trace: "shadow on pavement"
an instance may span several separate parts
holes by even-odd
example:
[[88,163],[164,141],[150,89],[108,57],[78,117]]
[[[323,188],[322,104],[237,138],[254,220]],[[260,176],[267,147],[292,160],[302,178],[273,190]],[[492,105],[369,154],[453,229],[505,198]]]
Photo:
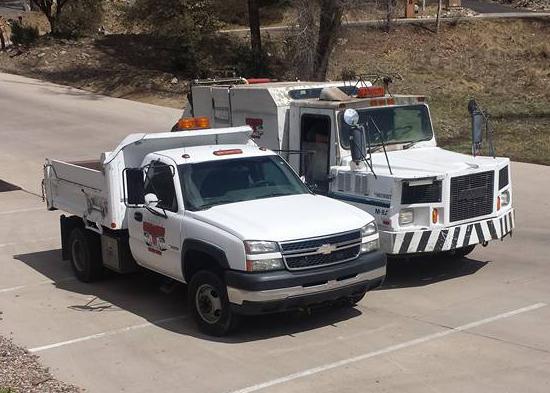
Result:
[[384,284],[378,290],[424,286],[447,280],[453,279],[474,274],[486,265],[489,261],[480,261],[468,258],[456,258],[439,256],[426,257],[415,257],[408,259],[388,259],[387,274]]
[[[290,336],[310,330],[333,325],[359,316],[363,313],[359,309],[351,307],[326,307],[315,309],[310,312],[303,311],[243,318],[240,328],[229,337],[215,338],[201,334],[190,317],[186,303],[186,292],[183,284],[176,284],[168,291],[160,290],[166,285],[166,279],[154,273],[144,271],[128,275],[119,275],[109,272],[102,281],[90,284],[79,282],[74,278],[69,262],[61,260],[61,249],[16,255],[13,257],[52,280],[56,288],[66,291],[91,296],[80,303],[67,304],[67,308],[79,313],[100,312],[115,312],[126,311],[137,315],[154,324],[172,332],[225,343],[240,343],[282,336]],[[466,258],[459,259],[436,257],[430,258],[415,258],[408,260],[389,260],[387,280],[379,290],[422,286],[473,274],[489,263]],[[163,321],[179,316],[183,317],[177,320]]]
[[[361,315],[361,311],[352,307],[326,307],[314,310],[310,313],[303,311],[243,318],[238,330],[228,337],[218,338],[207,336],[200,333],[191,318],[187,309],[185,285],[177,284],[167,293],[161,289],[167,281],[159,275],[145,271],[127,275],[120,275],[108,272],[102,281],[88,284],[77,281],[68,262],[61,259],[61,249],[44,251],[17,255],[13,257],[50,279],[57,289],[89,296],[80,302],[66,304],[68,309],[84,314],[92,312],[113,313],[124,311],[140,316],[149,322],[162,328],[176,333],[213,341],[228,343],[240,343],[282,336],[290,336],[310,330],[333,325]],[[162,321],[182,316],[176,320]]]

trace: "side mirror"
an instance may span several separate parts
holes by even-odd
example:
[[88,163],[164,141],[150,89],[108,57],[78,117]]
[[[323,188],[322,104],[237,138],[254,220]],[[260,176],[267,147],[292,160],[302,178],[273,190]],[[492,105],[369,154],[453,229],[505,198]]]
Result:
[[478,155],[480,153],[481,147],[483,140],[483,134],[484,118],[482,113],[479,107],[474,99],[470,99],[468,106],[468,110],[471,116],[472,138],[472,152],[474,156]]
[[359,127],[352,127],[350,134],[350,147],[352,159],[356,164],[365,159],[366,153],[366,147],[365,134],[363,128]]
[[153,208],[157,206],[159,202],[159,201],[158,197],[154,194],[153,193],[149,193],[144,196],[144,202],[146,207],[151,207]]
[[124,199],[128,207],[136,207],[141,206],[145,204],[144,187],[145,180],[143,172],[141,168],[126,168],[123,172],[123,177],[125,181],[124,194]]
[[356,127],[358,124],[359,120],[359,116],[358,112],[354,109],[349,108],[344,111],[344,122],[348,125],[352,127]]

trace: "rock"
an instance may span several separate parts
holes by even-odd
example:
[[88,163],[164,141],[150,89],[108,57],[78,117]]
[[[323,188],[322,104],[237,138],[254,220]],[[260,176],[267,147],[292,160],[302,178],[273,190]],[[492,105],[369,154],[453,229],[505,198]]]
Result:
[[42,58],[42,57],[46,56],[46,53],[43,52],[37,55],[38,58]]
[[178,82],[178,78],[174,77],[171,81],[170,83],[176,85],[174,84],[178,84],[179,80]]
[[60,55],[64,55],[68,52],[66,50],[62,50],[61,52],[60,50]]

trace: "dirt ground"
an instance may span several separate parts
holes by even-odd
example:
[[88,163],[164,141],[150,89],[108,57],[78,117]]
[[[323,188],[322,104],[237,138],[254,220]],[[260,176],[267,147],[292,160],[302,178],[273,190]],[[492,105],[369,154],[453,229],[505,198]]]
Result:
[[44,392],[53,393],[77,393],[83,391],[75,386],[60,382],[53,378],[48,369],[41,366],[38,362],[38,357],[29,353],[25,350],[13,344],[11,340],[0,336],[0,393],[40,393]]

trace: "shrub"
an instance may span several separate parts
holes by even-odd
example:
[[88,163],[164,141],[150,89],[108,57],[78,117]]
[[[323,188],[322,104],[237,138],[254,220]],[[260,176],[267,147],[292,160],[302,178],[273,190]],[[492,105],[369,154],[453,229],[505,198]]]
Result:
[[14,44],[29,45],[33,43],[38,39],[39,35],[39,31],[37,27],[33,26],[25,26],[18,22],[16,22],[11,25],[11,39]]
[[63,8],[63,12],[60,16],[57,25],[55,33],[58,35],[75,38],[96,33],[101,25],[104,12],[102,0],[80,0],[76,2],[70,2]]

